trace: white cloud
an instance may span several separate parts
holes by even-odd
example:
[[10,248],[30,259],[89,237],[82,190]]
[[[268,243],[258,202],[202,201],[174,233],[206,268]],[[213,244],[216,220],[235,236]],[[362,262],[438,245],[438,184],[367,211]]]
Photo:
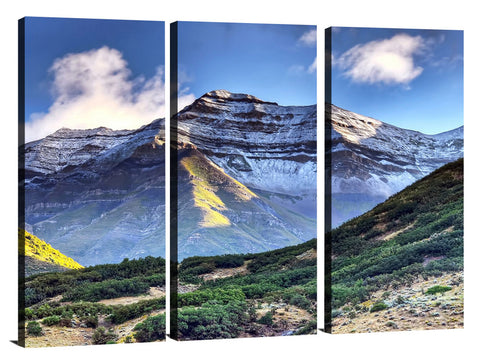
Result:
[[33,114],[25,126],[25,137],[27,142],[44,137],[63,127],[74,129],[89,129],[103,126],[114,129],[135,129],[156,119],[165,116],[165,95],[164,72],[163,66],[158,67],[154,76],[148,79],[141,77],[132,79],[128,65],[118,50],[104,46],[104,47],[80,53],[68,54],[61,58],[56,59],[49,71],[53,74],[52,92],[55,100],[46,113],[39,113]]
[[298,40],[300,44],[308,46],[316,46],[317,34],[317,33],[316,29],[312,29],[302,34],[302,35]]
[[308,66],[297,64],[292,65],[287,69],[287,73],[290,75],[298,76],[302,76],[306,74],[315,74],[317,69],[317,58],[315,57],[314,61]]
[[193,78],[188,74],[186,68],[180,64],[178,71],[177,85],[178,89],[177,100],[178,101],[177,106],[178,111],[181,111],[185,107],[191,104],[196,100],[196,96],[192,93],[190,87],[184,85],[193,81]]
[[317,68],[317,58],[316,56],[313,62],[308,68],[308,73],[312,73],[316,72]]
[[414,55],[420,54],[426,50],[427,44],[421,36],[417,36],[413,37],[406,34],[398,34],[389,39],[380,40],[374,41],[364,44],[357,45],[344,53],[333,61],[333,65],[339,67],[344,70],[344,75],[359,83],[369,83],[400,84],[407,85],[422,73],[423,69],[422,67],[415,65]]
[[187,106],[191,104],[196,100],[196,96],[192,93],[188,93],[190,92],[190,88],[180,89],[178,96],[178,103],[177,107],[179,112],[185,108]]

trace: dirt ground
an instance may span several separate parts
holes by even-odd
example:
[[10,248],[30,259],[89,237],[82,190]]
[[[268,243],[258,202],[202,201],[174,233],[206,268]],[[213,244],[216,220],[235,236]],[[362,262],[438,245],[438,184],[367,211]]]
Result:
[[[449,274],[427,280],[419,279],[409,287],[402,287],[396,290],[391,290],[386,295],[384,290],[378,291],[371,296],[369,300],[360,305],[364,310],[355,311],[353,306],[350,311],[343,311],[343,314],[332,319],[332,333],[377,332],[438,329],[449,329],[462,328],[464,323],[464,306],[463,299],[464,295],[463,272],[461,273]],[[426,290],[436,285],[448,286],[452,289],[441,294],[425,294]],[[378,300],[382,300],[388,305],[387,309],[371,313],[368,309]],[[398,297],[402,299],[399,304]]]

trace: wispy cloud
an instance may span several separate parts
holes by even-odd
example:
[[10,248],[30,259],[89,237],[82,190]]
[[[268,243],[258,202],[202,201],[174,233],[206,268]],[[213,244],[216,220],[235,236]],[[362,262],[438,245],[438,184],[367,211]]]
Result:
[[364,44],[357,45],[334,59],[333,65],[337,66],[343,70],[343,74],[358,83],[381,83],[390,85],[401,84],[406,86],[423,72],[423,68],[415,64],[415,60],[414,56],[420,54],[426,50],[428,46],[427,42],[420,36],[410,36],[406,34],[399,34],[388,39],[372,41]]
[[188,73],[184,65],[179,65],[178,74],[178,89],[177,100],[178,102],[177,107],[179,112],[185,107],[191,104],[196,100],[196,96],[192,93],[190,87],[185,84],[193,82],[192,76]]
[[307,73],[315,73],[317,69],[317,58],[316,56],[312,64],[308,67],[307,71],[309,72]]
[[316,46],[317,34],[317,33],[316,29],[312,29],[302,34],[298,41],[299,44],[307,46]]
[[[312,74],[316,73],[317,66],[316,65],[317,58],[316,57],[310,65],[300,64],[295,64],[291,66],[288,70],[288,74],[293,75],[297,75]],[[303,33],[297,41],[297,46],[316,47],[317,33],[316,29],[312,29]]]
[[89,129],[103,126],[115,129],[135,129],[156,119],[165,116],[165,97],[164,66],[159,66],[151,78],[140,77],[132,78],[132,74],[126,61],[118,50],[104,46],[100,48],[80,53],[68,54],[55,60],[49,71],[53,78],[52,86],[53,102],[46,113],[39,113],[33,114],[25,126],[25,136],[27,142],[44,137],[63,127],[75,129]]

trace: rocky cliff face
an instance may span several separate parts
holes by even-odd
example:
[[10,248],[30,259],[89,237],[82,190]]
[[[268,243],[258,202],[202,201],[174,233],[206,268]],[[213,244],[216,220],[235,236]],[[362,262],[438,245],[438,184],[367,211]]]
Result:
[[426,135],[419,132],[396,127],[380,121],[339,108],[333,105],[326,105],[326,118],[332,121],[326,123],[327,146],[330,147],[332,163],[331,169],[327,169],[331,177],[332,203],[333,210],[332,219],[334,227],[353,217],[357,216],[370,209],[390,196],[447,163],[463,157],[463,127],[447,132],[436,135]]
[[85,265],[119,262],[126,257],[133,258],[151,255],[164,257],[165,245],[164,227],[165,199],[164,119],[161,119],[134,131],[115,131],[104,128],[89,130],[76,130],[62,129],[41,140],[25,145],[25,226],[36,235],[44,239],[64,253]]

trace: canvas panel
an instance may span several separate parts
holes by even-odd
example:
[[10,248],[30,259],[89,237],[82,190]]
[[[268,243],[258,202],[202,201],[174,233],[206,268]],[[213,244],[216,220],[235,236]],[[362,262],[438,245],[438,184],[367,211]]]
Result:
[[20,258],[19,345],[29,347],[83,345],[128,342],[157,341],[165,338],[165,167],[164,22],[27,17],[19,21],[20,55],[19,164],[20,210],[18,234]]
[[333,27],[326,30],[325,174],[326,220],[325,330],[334,333],[348,333],[463,328],[463,159],[464,155],[463,132],[463,31],[437,30]]
[[171,336],[179,340],[190,340],[304,334],[316,333],[316,27],[303,25],[178,22],[171,26],[172,61],[171,178],[172,309]]

